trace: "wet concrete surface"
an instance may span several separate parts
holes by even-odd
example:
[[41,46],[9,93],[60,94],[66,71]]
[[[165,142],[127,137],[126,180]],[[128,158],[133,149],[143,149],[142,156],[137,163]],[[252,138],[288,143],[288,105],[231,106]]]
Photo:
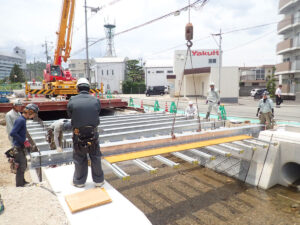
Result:
[[118,178],[112,173],[106,174],[106,179],[119,191],[141,210],[142,210],[149,219],[155,225],[159,225],[176,224],[180,225],[203,224],[279,224],[287,225],[292,224],[300,224],[300,192],[280,186],[276,186],[267,191],[245,184],[237,180],[203,167],[192,165],[172,156],[166,155],[170,160],[180,163],[180,167],[177,169],[170,168],[153,159],[145,161],[152,166],[158,168],[158,174],[148,174],[130,163],[118,163],[118,165],[131,175],[130,181],[123,181]]

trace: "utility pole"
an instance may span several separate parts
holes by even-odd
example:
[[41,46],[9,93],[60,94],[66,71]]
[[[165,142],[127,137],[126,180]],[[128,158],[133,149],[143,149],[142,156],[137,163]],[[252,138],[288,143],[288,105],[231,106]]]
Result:
[[48,63],[48,58],[49,60],[48,51],[48,44],[46,40],[45,39],[45,44],[41,46],[44,47],[45,47],[46,63],[47,65]]
[[222,33],[220,28],[220,33],[212,34],[214,36],[219,36],[219,41],[218,45],[219,49],[219,68],[218,66],[219,72],[219,77],[218,81],[219,91],[220,94],[221,90],[221,75],[222,59]]
[[36,79],[36,74],[37,76],[36,71],[36,67],[35,56],[34,59],[34,66],[33,64],[34,68],[34,79]]
[[85,27],[86,43],[86,70],[87,78],[90,82],[90,70],[89,59],[88,44],[88,34],[87,19],[87,7],[86,0],[85,1],[85,6],[84,4],[85,12]]

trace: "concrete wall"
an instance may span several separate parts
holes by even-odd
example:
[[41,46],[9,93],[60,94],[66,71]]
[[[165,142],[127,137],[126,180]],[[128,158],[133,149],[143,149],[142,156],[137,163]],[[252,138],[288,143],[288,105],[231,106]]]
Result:
[[[193,75],[185,75],[185,84],[183,88],[183,92],[186,93],[186,96],[195,96],[195,89],[196,86],[196,95],[199,96],[206,96],[209,85],[210,79],[210,74],[196,74],[198,75],[194,75],[194,79],[193,79]],[[194,81],[195,79],[195,86],[194,88]]]
[[[237,67],[222,67],[221,70],[221,80],[220,78],[221,83],[221,87],[220,92],[221,102],[229,102],[233,103],[238,102],[239,92],[239,68]],[[211,76],[210,81],[212,81],[216,84],[216,88],[219,89],[219,72],[218,68],[212,67],[211,70]]]

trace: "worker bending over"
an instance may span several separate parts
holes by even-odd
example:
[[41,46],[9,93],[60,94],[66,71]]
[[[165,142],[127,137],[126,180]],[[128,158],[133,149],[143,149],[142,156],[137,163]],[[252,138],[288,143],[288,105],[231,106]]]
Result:
[[29,183],[24,179],[24,174],[27,167],[27,160],[25,154],[25,149],[29,144],[27,140],[26,142],[26,120],[34,118],[38,113],[39,109],[37,105],[33,104],[28,104],[25,108],[22,115],[17,119],[16,120],[13,127],[11,132],[10,135],[13,139],[14,148],[13,151],[16,168],[17,172],[16,173],[16,186],[19,187],[24,187],[24,186]]
[[15,99],[17,100],[14,100],[12,108],[5,116],[6,124],[6,130],[8,135],[8,139],[10,140],[12,147],[13,145],[13,140],[11,136],[10,137],[10,133],[13,127],[15,120],[21,116],[20,112],[21,112],[22,107],[22,103],[21,103],[20,99]]
[[67,106],[68,110],[68,114],[71,118],[71,123],[73,131],[73,158],[75,166],[75,170],[73,178],[73,185],[77,187],[84,187],[87,178],[88,172],[88,165],[87,152],[91,160],[92,178],[94,182],[96,187],[101,187],[104,183],[104,176],[103,171],[101,165],[101,154],[99,144],[99,134],[97,128],[99,124],[99,117],[101,108],[99,99],[89,94],[90,86],[89,81],[85,78],[80,78],[77,82],[77,89],[79,93],[78,95],[71,97]]
[[[266,90],[263,94],[263,98],[259,100],[258,108],[256,116],[258,117],[259,115],[260,123],[261,124],[266,125],[266,129],[273,129],[273,122],[272,122],[274,115],[273,101],[269,98],[267,97],[268,93]],[[259,114],[260,112],[260,116]]]
[[48,142],[50,145],[51,149],[56,149],[58,153],[59,152],[62,152],[62,144],[63,134],[63,130],[66,130],[67,124],[70,123],[68,120],[64,119],[59,119],[51,124],[48,128],[47,138]]
[[215,85],[212,81],[210,84],[210,88],[207,94],[207,97],[206,104],[208,104],[208,108],[206,116],[206,119],[208,119],[212,110],[213,109],[218,116],[219,120],[221,118],[221,114],[219,109],[220,101],[220,97],[218,92],[215,88]]
[[189,101],[189,104],[185,110],[185,115],[186,119],[194,119],[195,116],[197,116],[197,112],[198,114],[196,106],[194,106],[192,101]]

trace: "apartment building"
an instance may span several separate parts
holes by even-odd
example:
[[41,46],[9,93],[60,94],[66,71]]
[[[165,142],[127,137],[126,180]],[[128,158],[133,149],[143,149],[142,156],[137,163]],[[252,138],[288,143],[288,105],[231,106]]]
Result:
[[277,30],[279,35],[282,37],[282,41],[277,44],[277,53],[282,59],[281,63],[276,65],[276,70],[275,75],[277,75],[280,83],[283,85],[283,92],[288,93],[295,94],[296,92],[300,92],[300,0],[279,0],[279,13],[285,16],[278,24]]

